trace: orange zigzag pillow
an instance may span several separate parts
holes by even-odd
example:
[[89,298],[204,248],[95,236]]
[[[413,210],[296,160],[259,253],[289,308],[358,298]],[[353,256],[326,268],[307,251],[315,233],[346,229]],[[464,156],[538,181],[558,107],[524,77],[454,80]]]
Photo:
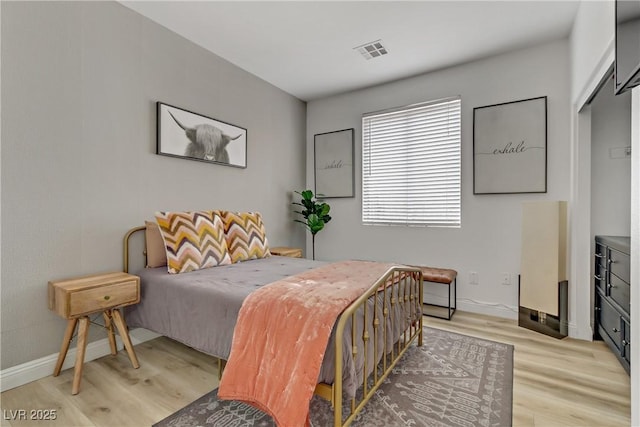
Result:
[[220,217],[211,211],[200,211],[198,212],[157,212],[155,216],[161,232],[165,246],[167,258],[167,268],[169,273],[174,274],[186,272],[223,265],[232,264],[226,243],[223,223]]
[[242,212],[238,213],[226,211],[218,211],[223,221],[227,244],[231,259],[233,263],[239,262],[247,260],[265,258],[271,256],[269,246],[264,224],[260,213],[256,212]]

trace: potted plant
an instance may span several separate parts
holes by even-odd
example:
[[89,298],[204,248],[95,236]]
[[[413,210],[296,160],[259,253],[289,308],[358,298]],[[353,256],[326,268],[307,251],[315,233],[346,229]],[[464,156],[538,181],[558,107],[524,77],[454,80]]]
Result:
[[326,202],[318,202],[311,190],[305,190],[301,192],[294,191],[302,197],[300,202],[293,202],[293,204],[303,208],[300,210],[295,210],[294,212],[302,216],[305,220],[295,219],[294,221],[302,224],[312,233],[312,259],[315,259],[315,235],[324,228],[325,224],[331,220],[331,216],[329,215],[330,207]]

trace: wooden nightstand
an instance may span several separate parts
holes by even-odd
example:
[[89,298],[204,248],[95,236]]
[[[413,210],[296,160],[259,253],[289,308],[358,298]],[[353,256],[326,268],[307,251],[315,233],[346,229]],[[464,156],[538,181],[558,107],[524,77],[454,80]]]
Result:
[[120,272],[114,272],[57,281],[49,281],[48,286],[48,299],[49,309],[68,320],[66,330],[53,376],[58,376],[65,358],[76,327],[79,323],[77,351],[72,389],[72,394],[78,394],[81,379],[89,326],[89,314],[102,312],[112,355],[118,354],[113,327],[114,322],[122,339],[125,348],[134,368],[138,368],[139,364],[132,345],[125,322],[118,308],[140,302],[140,280],[138,276]]
[[270,253],[273,255],[291,257],[298,258],[302,258],[302,249],[300,248],[282,247],[272,247],[274,248],[270,248]]

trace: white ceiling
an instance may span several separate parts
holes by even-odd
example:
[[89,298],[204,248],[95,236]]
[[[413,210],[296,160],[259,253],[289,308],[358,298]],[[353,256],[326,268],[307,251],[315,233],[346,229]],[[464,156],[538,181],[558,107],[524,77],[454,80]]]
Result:
[[[451,1],[296,1],[272,2],[218,1],[200,2],[122,1],[124,5],[132,9],[289,93],[305,101],[403,78],[448,67],[479,58],[569,36],[579,1]],[[353,47],[381,38],[390,54],[366,61]]]

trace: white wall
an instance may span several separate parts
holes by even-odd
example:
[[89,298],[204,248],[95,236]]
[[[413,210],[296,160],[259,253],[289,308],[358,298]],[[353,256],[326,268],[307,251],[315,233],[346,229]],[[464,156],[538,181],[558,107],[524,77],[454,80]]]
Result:
[[[591,106],[583,107],[614,61],[614,1],[581,1],[570,37],[571,53],[572,110],[571,166],[572,175],[571,198],[571,278],[576,284],[576,292],[569,297],[579,325],[586,325],[590,317],[591,262],[592,258],[590,234],[591,228],[591,175]],[[638,154],[640,142],[640,105],[638,89],[634,89],[631,109],[632,127],[631,194],[631,253],[640,253],[640,192],[637,184],[640,180],[640,158]],[[637,346],[632,346],[631,372],[637,373],[631,376],[631,425],[640,427],[640,375],[636,375],[640,368],[640,358]],[[640,318],[638,311],[640,297],[637,287],[632,287],[631,296],[632,311],[631,315],[632,333],[631,341],[640,342]],[[638,257],[632,257],[632,283],[637,283],[640,278],[640,268],[635,261]],[[589,339],[591,330],[585,328],[579,331],[578,336]]]
[[[2,2],[2,153],[1,176],[2,230],[1,348],[2,370],[58,352],[66,323],[47,309],[47,281],[71,276],[122,269],[122,237],[128,229],[151,217],[156,210],[187,210],[221,208],[236,210],[257,210],[263,213],[270,242],[275,245],[302,245],[305,231],[293,223],[287,192],[304,186],[306,104],[115,2]],[[213,117],[248,129],[248,168],[241,169],[155,155],[156,133],[155,102],[160,101]],[[104,332],[92,327],[92,338],[104,338]]]
[[[640,254],[640,87],[635,87],[632,92],[632,123],[631,127],[632,147],[632,176],[631,199],[631,214],[634,219],[631,224],[631,254]],[[632,287],[631,296],[631,343],[640,343],[640,293],[638,283],[640,283],[640,257],[634,255],[631,259],[631,283],[636,284]],[[631,403],[632,409],[631,426],[640,426],[640,376],[637,371],[640,367],[640,345],[632,345],[631,364]]]
[[[538,200],[569,200],[569,125],[570,97],[568,41],[559,41],[550,44],[498,56],[388,84],[310,102],[307,107],[307,183],[313,189],[313,134],[355,127],[356,153],[356,197],[351,199],[330,199],[333,220],[316,238],[316,254],[319,259],[332,260],[348,258],[395,261],[405,263],[454,268],[458,271],[458,302],[461,309],[515,318],[517,307],[517,276],[520,266],[521,234],[521,206],[523,201]],[[367,226],[361,225],[361,117],[363,113],[446,97],[460,94],[462,98],[462,227],[458,229]],[[548,95],[548,194],[473,195],[472,121],[474,107],[530,98]],[[512,274],[512,286],[506,286],[499,283],[502,271]],[[471,271],[478,272],[479,286],[469,285],[468,278]]]
[[[2,112],[1,101],[0,104],[0,154],[2,151],[1,147],[2,143],[2,123],[1,116]],[[1,216],[2,208],[2,202],[0,196],[0,243],[2,234],[1,229],[2,220]],[[1,154],[0,157],[0,190],[2,185],[2,167]],[[2,32],[2,24],[1,26],[2,18],[2,9],[0,6],[0,35]],[[0,246],[0,273],[2,269],[2,258],[1,243]],[[2,74],[2,59],[0,54],[0,77]],[[0,80],[0,101],[2,98],[2,88],[1,77]],[[0,318],[0,331],[2,330],[2,326],[1,315]],[[1,274],[0,275],[0,290],[2,286]]]
[[571,73],[572,90],[571,99],[571,127],[572,131],[571,144],[571,158],[569,166],[571,173],[571,194],[569,210],[569,222],[570,280],[569,305],[570,317],[575,319],[577,328],[575,337],[588,340],[592,339],[593,333],[591,326],[592,297],[591,286],[591,261],[593,245],[591,231],[591,106],[586,104],[612,66],[614,58],[613,43],[613,31],[614,2],[608,1],[580,2],[570,37]]
[[576,100],[593,75],[597,73],[597,69],[604,53],[613,42],[614,28],[614,0],[599,0],[597,1],[581,1],[576,16],[570,39],[571,47],[571,99]]
[[631,93],[627,92],[618,96],[614,96],[613,79],[609,78],[591,104],[591,242],[594,235],[608,235],[629,236],[631,215],[630,208],[631,176],[631,157],[618,158],[610,150],[629,147],[631,139]]

